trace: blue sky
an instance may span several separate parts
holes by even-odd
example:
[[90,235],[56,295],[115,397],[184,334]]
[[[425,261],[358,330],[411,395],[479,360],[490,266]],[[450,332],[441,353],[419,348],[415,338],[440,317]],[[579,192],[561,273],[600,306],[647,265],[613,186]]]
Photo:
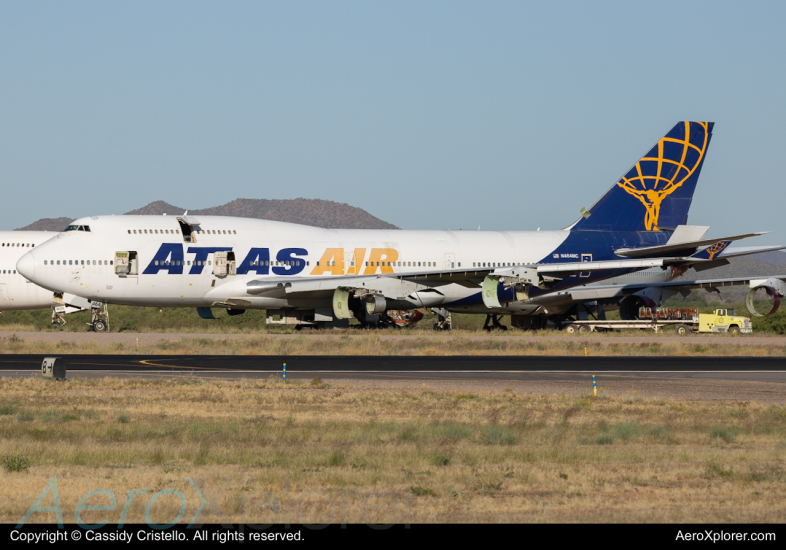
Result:
[[0,182],[4,206],[0,228],[17,228],[39,218],[125,212],[158,199],[191,208],[214,206],[238,198],[319,198],[352,204],[403,228],[557,229],[574,221],[678,120],[714,120],[715,132],[691,210],[690,223],[712,226],[711,236],[767,229],[777,232],[756,243],[786,244],[781,167],[786,142],[784,2],[366,2],[0,2],[0,8]]

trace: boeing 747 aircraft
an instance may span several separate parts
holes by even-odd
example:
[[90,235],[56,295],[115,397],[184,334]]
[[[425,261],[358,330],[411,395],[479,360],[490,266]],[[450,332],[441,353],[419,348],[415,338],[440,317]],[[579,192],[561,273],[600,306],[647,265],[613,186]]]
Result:
[[226,308],[231,315],[258,308],[298,325],[345,326],[352,317],[367,325],[376,325],[387,311],[437,307],[470,313],[511,314],[514,325],[525,326],[529,319],[559,318],[575,307],[576,301],[568,298],[571,289],[651,268],[684,270],[691,266],[714,263],[729,242],[761,234],[755,233],[711,239],[703,238],[707,228],[687,225],[688,210],[712,135],[713,123],[680,121],[593,206],[568,228],[556,231],[456,231],[340,230],[253,219],[206,216],[94,216],[74,221],[64,233],[25,254],[16,267],[27,278],[56,293],[69,293],[112,304],[196,308],[207,318],[211,308]]
[[58,308],[53,317],[59,325],[64,323],[63,314],[81,311],[90,307],[89,302],[84,298],[67,294],[57,303],[53,303],[53,292],[32,283],[16,270],[16,263],[24,254],[55,236],[55,232],[39,231],[0,231],[0,311],[17,310]]

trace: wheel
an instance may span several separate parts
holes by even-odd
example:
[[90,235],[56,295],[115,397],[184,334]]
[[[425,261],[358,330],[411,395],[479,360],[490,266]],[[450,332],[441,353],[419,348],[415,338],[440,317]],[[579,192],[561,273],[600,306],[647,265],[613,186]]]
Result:
[[589,327],[585,325],[581,325],[578,330],[580,334],[585,334],[591,331]]
[[576,332],[576,326],[572,324],[569,324],[564,327],[565,332],[572,334]]
[[439,323],[434,323],[433,328],[434,331],[438,331],[442,330],[442,329]]
[[484,331],[489,332],[491,331],[491,327],[487,326],[484,326],[483,329]]
[[676,333],[681,336],[684,336],[690,334],[690,328],[685,325],[679,325],[676,329]]
[[740,333],[740,331],[739,326],[735,325],[731,325],[728,330],[730,334],[736,335]]
[[97,332],[103,332],[107,330],[107,325],[105,321],[101,320],[98,320],[93,323],[93,329]]

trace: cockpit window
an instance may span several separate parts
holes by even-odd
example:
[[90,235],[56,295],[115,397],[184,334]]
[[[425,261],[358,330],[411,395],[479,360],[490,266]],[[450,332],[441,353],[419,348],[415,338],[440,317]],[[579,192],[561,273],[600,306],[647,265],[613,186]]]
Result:
[[72,231],[77,231],[90,232],[90,227],[85,225],[70,225],[63,231],[67,232]]

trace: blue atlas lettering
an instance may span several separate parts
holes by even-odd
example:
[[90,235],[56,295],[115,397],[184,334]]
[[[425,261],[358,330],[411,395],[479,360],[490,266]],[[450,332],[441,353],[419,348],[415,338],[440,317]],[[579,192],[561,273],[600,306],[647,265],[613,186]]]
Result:
[[208,255],[220,251],[231,251],[233,247],[189,247],[187,251],[189,253],[194,253],[195,255],[194,261],[188,274],[202,274]]
[[237,268],[236,272],[240,275],[252,272],[262,275],[269,275],[269,263],[270,255],[269,248],[252,248],[243,261]]
[[288,248],[280,250],[276,257],[277,261],[284,265],[274,266],[272,269],[273,273],[277,275],[294,275],[300,273],[305,267],[305,259],[295,257],[298,256],[305,256],[309,253],[305,249],[301,248]]
[[153,259],[142,274],[156,274],[162,271],[166,271],[170,274],[182,274],[183,270],[183,245],[178,243],[163,243],[155,255]]

